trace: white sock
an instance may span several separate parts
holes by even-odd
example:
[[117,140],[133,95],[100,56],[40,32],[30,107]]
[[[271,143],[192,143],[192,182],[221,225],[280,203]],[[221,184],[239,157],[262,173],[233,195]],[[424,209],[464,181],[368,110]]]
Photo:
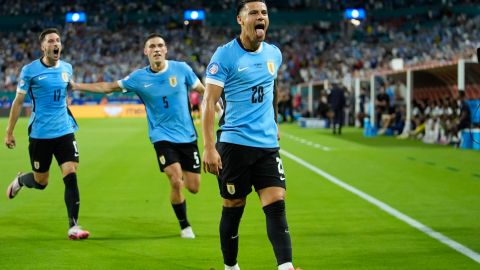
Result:
[[225,265],[225,268],[223,269],[228,270],[240,270],[240,268],[238,264],[238,263],[233,266],[231,266]]
[[290,262],[286,262],[288,263],[284,263],[280,265],[278,265],[278,270],[294,270],[294,267],[292,263]]

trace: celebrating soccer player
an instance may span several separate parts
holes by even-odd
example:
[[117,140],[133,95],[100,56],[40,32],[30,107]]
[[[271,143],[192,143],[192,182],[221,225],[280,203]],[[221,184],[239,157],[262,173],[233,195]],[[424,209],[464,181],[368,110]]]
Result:
[[8,148],[12,149],[17,145],[13,132],[21,111],[27,91],[32,101],[32,112],[28,126],[30,162],[33,172],[19,173],[8,187],[7,192],[7,197],[12,200],[23,187],[33,188],[42,190],[46,188],[48,182],[50,166],[54,155],[61,169],[65,186],[65,201],[67,208],[69,222],[68,239],[83,239],[88,238],[89,232],[81,229],[77,224],[80,204],[80,200],[76,172],[79,161],[79,154],[74,134],[78,127],[75,120],[67,107],[67,88],[73,72],[71,64],[60,60],[62,45],[59,30],[52,28],[43,31],[39,36],[43,57],[23,67],[21,73],[16,95],[10,113],[5,139],[5,143]]
[[[240,0],[237,7],[237,21],[241,28],[241,33],[239,37],[218,48],[213,56],[207,69],[207,87],[202,106],[203,115],[202,120],[205,147],[203,157],[205,170],[218,176],[220,191],[223,201],[223,208],[220,224],[220,237],[225,269],[240,269],[237,262],[238,244],[238,229],[248,195],[254,187],[260,198],[266,218],[267,232],[277,260],[278,270],[293,269],[291,241],[285,213],[285,176],[279,152],[277,119],[277,106],[275,81],[283,56],[278,48],[264,41],[269,24],[267,6],[263,0]],[[222,95],[225,112],[220,120],[216,146],[214,142],[214,105]]]
[[135,71],[123,79],[114,82],[80,83],[71,82],[73,90],[83,90],[102,93],[108,93],[116,91],[133,92],[140,97],[146,108],[150,139],[155,149],[160,170],[167,175],[171,186],[170,199],[173,209],[180,224],[182,238],[196,238],[187,218],[186,209],[186,202],[182,190],[184,186],[192,193],[197,193],[199,189],[201,164],[197,143],[197,134],[190,113],[190,107],[188,97],[188,87],[203,94],[205,88],[190,67],[185,63],[170,60],[166,60],[167,48],[165,41],[159,34],[150,34],[146,39],[144,45],[144,53],[148,58],[150,65]]

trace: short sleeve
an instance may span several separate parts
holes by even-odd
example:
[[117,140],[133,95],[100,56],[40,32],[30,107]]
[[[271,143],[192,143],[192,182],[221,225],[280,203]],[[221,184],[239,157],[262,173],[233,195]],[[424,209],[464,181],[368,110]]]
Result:
[[192,88],[195,88],[200,81],[192,69],[187,63],[182,63],[184,64],[185,72],[185,77],[187,85]]
[[135,92],[136,90],[136,80],[135,71],[124,78],[120,80],[117,81],[118,84],[122,89],[124,93],[127,92]]
[[282,54],[279,48],[277,47],[275,47],[277,52],[277,62],[275,75],[275,79],[277,79],[278,74],[278,70],[279,70],[282,64]]
[[19,93],[26,94],[28,91],[30,87],[31,80],[31,76],[28,72],[28,71],[27,67],[23,67],[20,74],[19,81],[17,87],[17,92]]
[[225,50],[222,50],[222,48],[218,48],[212,57],[206,71],[206,83],[208,83],[223,87],[227,78],[228,73],[229,69],[228,61],[229,57],[225,54]]

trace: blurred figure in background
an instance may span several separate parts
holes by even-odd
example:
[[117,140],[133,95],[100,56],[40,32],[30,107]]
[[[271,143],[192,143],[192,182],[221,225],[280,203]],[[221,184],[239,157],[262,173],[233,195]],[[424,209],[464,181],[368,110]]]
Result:
[[334,135],[341,135],[341,131],[343,123],[344,115],[344,110],[346,103],[345,93],[342,87],[337,84],[333,84],[330,94],[328,96],[328,101],[330,108],[333,111],[332,129]]

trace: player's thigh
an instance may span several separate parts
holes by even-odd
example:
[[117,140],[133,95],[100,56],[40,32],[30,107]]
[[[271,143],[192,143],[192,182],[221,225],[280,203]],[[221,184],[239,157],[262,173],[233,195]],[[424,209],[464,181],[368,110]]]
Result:
[[[172,143],[165,141],[154,142],[154,147],[156,154],[156,158],[159,165],[161,171],[164,172],[167,167],[175,163],[180,163],[181,157],[180,158],[180,153],[175,149],[175,145]],[[180,168],[180,177],[181,175],[181,170]]]
[[70,173],[75,172],[79,162],[79,153],[78,149],[77,142],[73,133],[58,137],[60,138],[53,139],[55,144],[54,153],[56,159],[58,164],[61,168],[63,173],[64,171]]
[[190,172],[197,174],[200,174],[201,170],[201,161],[197,143],[196,141],[191,143],[187,143],[175,144],[175,148],[179,153],[180,159],[179,161],[181,165],[183,171]]
[[225,199],[233,200],[236,199],[245,198],[252,190],[250,179],[251,177],[251,164],[255,159],[254,154],[255,154],[252,148],[234,144],[224,143],[217,143],[216,147],[219,154],[220,154],[223,168],[217,178],[221,196]]
[[263,154],[262,158],[258,159],[253,165],[252,174],[252,183],[254,187],[257,192],[263,189],[273,187],[277,187],[284,190],[286,189],[286,179],[282,162],[280,155],[278,150],[274,149],[263,149]]
[[32,169],[35,173],[40,173],[40,174],[48,172],[52,161],[54,148],[54,144],[53,140],[49,139],[41,139],[29,138],[29,151],[30,161]]

